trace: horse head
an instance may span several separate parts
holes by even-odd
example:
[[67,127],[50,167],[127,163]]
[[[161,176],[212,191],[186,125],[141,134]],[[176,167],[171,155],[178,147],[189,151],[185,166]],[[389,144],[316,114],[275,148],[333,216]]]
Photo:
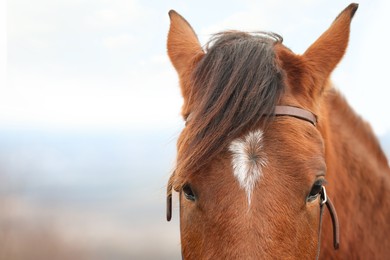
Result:
[[324,201],[324,187],[327,183],[327,154],[325,148],[328,115],[322,107],[329,88],[329,77],[345,53],[349,41],[350,23],[359,5],[351,4],[341,12],[328,29],[300,56],[282,44],[282,37],[274,33],[250,33],[231,31],[216,34],[205,47],[201,46],[194,30],[184,18],[174,11],[170,11],[170,26],[167,46],[170,59],[179,76],[181,92],[184,100],[182,115],[186,123],[177,143],[177,166],[168,183],[168,219],[170,219],[171,195],[172,189],[179,192],[182,255],[186,259],[239,259],[294,258],[314,259],[318,253],[321,216],[321,205]]

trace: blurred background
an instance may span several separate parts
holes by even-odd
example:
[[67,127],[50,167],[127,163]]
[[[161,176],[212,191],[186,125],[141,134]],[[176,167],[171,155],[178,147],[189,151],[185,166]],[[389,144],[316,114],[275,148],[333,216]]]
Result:
[[[297,53],[302,53],[330,25],[333,20],[350,2],[317,0],[275,1],[268,0],[210,1],[72,0],[14,0],[1,3],[1,31],[0,140],[0,259],[180,259],[178,204],[175,200],[173,222],[167,223],[165,219],[165,186],[175,160],[175,143],[183,125],[179,114],[182,102],[177,77],[166,55],[166,37],[169,25],[168,10],[174,9],[183,15],[192,25],[204,45],[211,34],[222,30],[237,29],[248,31],[267,30],[283,35],[285,45]],[[383,0],[372,1],[363,0],[352,23],[350,44],[346,56],[333,75],[333,80],[352,105],[373,127],[386,153],[390,155],[390,113],[388,69],[390,35],[386,26],[390,21],[390,2]]]

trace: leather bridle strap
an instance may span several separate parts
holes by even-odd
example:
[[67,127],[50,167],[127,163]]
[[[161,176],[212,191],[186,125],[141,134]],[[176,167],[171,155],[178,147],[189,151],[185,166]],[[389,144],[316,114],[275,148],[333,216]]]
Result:
[[[315,126],[317,125],[317,116],[311,112],[307,110],[301,108],[290,106],[286,106],[278,105],[280,106],[275,106],[274,115],[277,116],[290,116],[307,121],[311,123]],[[187,122],[191,120],[191,116],[192,114],[191,113],[187,115],[185,119],[185,123],[187,124]]]
[[337,214],[334,206],[330,199],[328,198],[326,205],[328,209],[331,216],[333,227],[333,235],[334,245],[334,249],[339,249],[340,240],[339,235],[339,224]]
[[166,218],[168,222],[171,220],[172,216],[172,197],[173,183],[173,179],[175,176],[175,170],[170,177],[168,182],[167,189],[166,207]]
[[315,126],[317,125],[317,116],[311,112],[307,110],[296,107],[290,106],[276,106],[275,108],[274,115],[277,116],[290,116],[307,121],[311,123]]
[[323,185],[322,190],[320,196],[321,196],[320,201],[320,215],[319,220],[318,241],[316,258],[314,258],[317,260],[319,259],[321,244],[321,237],[322,221],[324,210],[324,205],[326,205],[328,209],[331,216],[333,227],[333,238],[334,248],[336,251],[339,247],[339,224],[337,214],[334,207],[332,202],[331,201],[327,196],[325,187]]

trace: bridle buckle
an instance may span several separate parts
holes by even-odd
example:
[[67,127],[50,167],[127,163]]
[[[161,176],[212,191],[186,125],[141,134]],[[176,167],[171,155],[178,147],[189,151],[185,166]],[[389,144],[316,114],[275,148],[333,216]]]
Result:
[[321,206],[325,204],[328,200],[326,190],[324,186],[322,186],[322,189],[320,195],[321,200],[320,203]]

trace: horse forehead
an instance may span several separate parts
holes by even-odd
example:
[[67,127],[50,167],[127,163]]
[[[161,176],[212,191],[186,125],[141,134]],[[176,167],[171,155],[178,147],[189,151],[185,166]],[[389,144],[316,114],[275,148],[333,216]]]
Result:
[[263,145],[263,138],[264,134],[262,130],[256,130],[250,132],[244,136],[233,140],[229,147],[229,149],[232,154],[232,162],[233,174],[237,181],[239,185],[246,193],[248,201],[249,206],[251,202],[251,196],[255,186],[259,181],[263,175],[263,168],[267,165],[267,160]]

